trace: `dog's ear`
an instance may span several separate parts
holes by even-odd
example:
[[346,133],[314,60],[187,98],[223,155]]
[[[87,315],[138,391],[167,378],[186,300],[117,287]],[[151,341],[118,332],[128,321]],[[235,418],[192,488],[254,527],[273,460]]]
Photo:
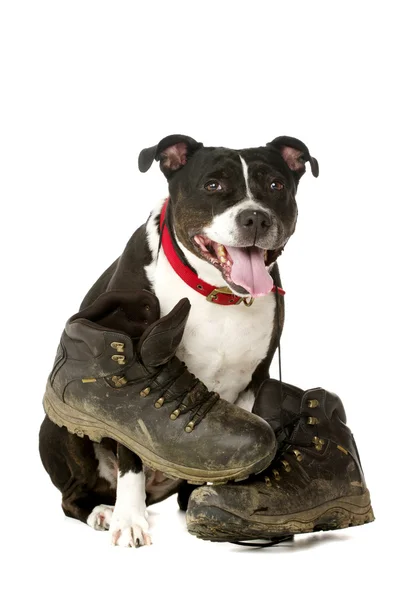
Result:
[[144,149],[140,152],[138,162],[140,172],[146,172],[151,166],[154,160],[160,161],[160,168],[164,175],[168,178],[176,171],[185,165],[190,156],[204,145],[196,141],[192,138],[187,136],[175,134],[162,139],[156,146]]
[[310,164],[312,175],[317,178],[319,174],[319,168],[318,161],[310,155],[308,148],[303,142],[295,138],[287,136],[281,136],[276,138],[266,146],[276,149],[280,154],[291,170],[300,178],[305,172],[305,163],[309,162]]

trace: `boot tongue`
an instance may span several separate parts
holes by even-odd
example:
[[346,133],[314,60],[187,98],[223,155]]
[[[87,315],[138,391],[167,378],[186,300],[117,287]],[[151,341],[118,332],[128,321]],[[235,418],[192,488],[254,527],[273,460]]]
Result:
[[145,366],[150,367],[155,367],[166,364],[173,358],[181,341],[190,310],[190,303],[187,298],[183,298],[177,304],[167,315],[156,321],[149,327],[145,331],[138,344],[137,349]]
[[78,314],[79,318],[84,318],[95,322],[99,325],[108,329],[120,331],[128,335],[132,338],[138,338],[143,334],[147,327],[159,318],[159,305],[156,296],[149,292],[143,291],[138,292],[120,291],[107,292],[98,297],[96,301],[87,308]]
[[245,248],[225,246],[233,262],[231,270],[231,278],[234,283],[242,287],[250,293],[252,297],[255,297],[267,295],[272,289],[274,284],[272,278],[269,273],[264,261],[264,250],[256,247]]
[[253,407],[252,412],[265,420],[270,424],[274,431],[278,429],[281,425],[282,416],[286,423],[300,413],[302,396],[304,392],[300,389],[290,385],[282,383],[282,403],[281,396],[280,381],[273,379],[269,379],[264,382],[257,394],[255,402]]

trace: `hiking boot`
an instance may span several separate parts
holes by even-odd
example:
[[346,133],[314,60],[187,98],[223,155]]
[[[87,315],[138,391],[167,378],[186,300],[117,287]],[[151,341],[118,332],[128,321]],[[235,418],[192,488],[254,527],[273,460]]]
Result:
[[97,443],[104,437],[111,438],[136,453],[147,466],[173,477],[184,479],[194,483],[219,482],[244,478],[251,473],[260,471],[270,464],[276,450],[276,439],[271,427],[262,419],[222,399],[191,374],[175,354],[182,337],[190,308],[188,299],[182,299],[168,315],[160,319],[158,299],[152,294],[144,291],[137,293],[117,291],[102,294],[94,303],[69,319],[65,328],[44,397],[44,408],[49,418],[59,426],[66,426],[69,432],[81,436],[86,435]]
[[256,399],[253,410],[271,424],[277,437],[279,450],[271,466],[260,475],[242,484],[233,484],[220,487],[204,486],[195,490],[190,497],[187,514],[187,523],[189,532],[201,538],[216,541],[239,541],[325,530],[340,529],[373,521],[374,517],[357,450],[353,436],[346,424],[346,417],[342,402],[336,395],[318,387],[305,392],[293,386],[273,380],[267,380],[263,385]]

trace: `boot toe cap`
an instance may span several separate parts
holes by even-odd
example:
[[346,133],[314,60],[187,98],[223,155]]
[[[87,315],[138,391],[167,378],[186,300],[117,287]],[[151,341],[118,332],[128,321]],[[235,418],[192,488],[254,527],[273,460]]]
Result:
[[240,462],[242,466],[257,465],[257,468],[253,472],[258,472],[266,468],[275,456],[277,445],[275,435],[270,425],[266,421],[250,413],[241,425],[228,432],[226,438],[230,460],[230,466],[235,465]]
[[257,505],[257,494],[252,486],[239,484],[227,485],[217,486],[208,485],[194,490],[190,497],[186,514],[187,527],[189,532],[205,539],[215,539],[227,537],[234,537],[234,532],[238,531],[242,534],[245,529],[244,524],[245,520],[242,516],[242,510],[252,512]]

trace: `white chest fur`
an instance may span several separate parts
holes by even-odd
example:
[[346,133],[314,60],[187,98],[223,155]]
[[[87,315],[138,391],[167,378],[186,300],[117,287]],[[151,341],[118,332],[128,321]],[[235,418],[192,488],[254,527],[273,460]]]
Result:
[[[234,403],[240,394],[247,386],[256,367],[267,354],[273,329],[275,305],[275,297],[273,293],[255,300],[252,306],[248,307],[243,304],[232,306],[222,306],[207,302],[206,298],[188,286],[173,270],[161,249],[158,258],[146,269],[147,275],[159,300],[162,315],[167,314],[181,298],[186,297],[191,301],[191,310],[183,338],[178,351],[178,357],[185,362],[190,370],[207,385],[209,389],[216,391],[225,399]],[[152,252],[157,252],[158,246],[154,230],[148,222],[148,239]]]

